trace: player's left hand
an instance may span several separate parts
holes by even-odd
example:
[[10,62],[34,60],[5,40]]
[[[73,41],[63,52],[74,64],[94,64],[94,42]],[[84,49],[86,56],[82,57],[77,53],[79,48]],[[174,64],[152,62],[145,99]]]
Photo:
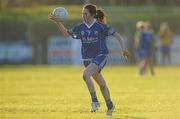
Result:
[[128,50],[123,50],[122,53],[123,57],[126,58],[127,61],[129,57],[129,53]]

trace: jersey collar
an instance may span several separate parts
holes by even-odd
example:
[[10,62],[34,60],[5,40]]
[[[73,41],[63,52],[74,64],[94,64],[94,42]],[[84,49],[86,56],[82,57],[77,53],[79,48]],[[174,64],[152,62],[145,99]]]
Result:
[[96,19],[94,19],[92,23],[89,25],[85,22],[83,23],[89,28],[91,28],[96,21]]

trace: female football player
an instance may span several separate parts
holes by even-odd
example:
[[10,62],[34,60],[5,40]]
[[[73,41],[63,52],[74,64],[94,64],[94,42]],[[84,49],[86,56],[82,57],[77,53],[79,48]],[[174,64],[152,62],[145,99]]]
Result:
[[140,59],[139,64],[140,72],[139,72],[142,77],[146,72],[146,68],[149,66],[151,74],[152,75],[154,75],[154,69],[153,56],[152,52],[153,54],[154,41],[154,37],[153,30],[152,30],[149,22],[144,22],[144,25],[143,30],[140,35],[139,48],[138,46],[139,61]]
[[69,29],[68,29],[64,26],[62,22],[60,22],[51,12],[49,15],[49,19],[55,22],[61,32],[68,36],[70,35],[71,36],[75,39],[80,39],[82,44],[81,51],[81,52],[85,67],[86,67],[83,73],[83,78],[88,88],[92,100],[91,107],[92,105],[91,112],[96,112],[98,109],[100,105],[97,98],[96,93],[93,82],[92,83],[91,76],[92,76],[99,86],[107,105],[107,115],[111,116],[113,111],[115,107],[111,99],[110,95],[109,90],[103,77],[101,73],[101,71],[105,65],[107,60],[108,50],[106,45],[106,41],[105,41],[107,36],[112,35],[118,38],[118,42],[119,40],[122,50],[122,55],[127,56],[128,56],[128,54],[127,50],[123,49],[122,40],[120,35],[110,27],[109,26],[98,21],[97,18],[96,6],[91,4],[88,4],[83,7],[82,14],[83,22],[74,26],[73,28]]

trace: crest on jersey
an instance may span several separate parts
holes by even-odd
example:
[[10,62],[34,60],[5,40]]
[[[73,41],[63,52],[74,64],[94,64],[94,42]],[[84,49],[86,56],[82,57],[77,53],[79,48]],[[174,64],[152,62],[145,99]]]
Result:
[[84,31],[81,31],[81,32],[82,37],[85,33]]
[[91,34],[91,30],[87,30],[88,36]]
[[96,36],[98,33],[98,31],[95,30],[94,33]]

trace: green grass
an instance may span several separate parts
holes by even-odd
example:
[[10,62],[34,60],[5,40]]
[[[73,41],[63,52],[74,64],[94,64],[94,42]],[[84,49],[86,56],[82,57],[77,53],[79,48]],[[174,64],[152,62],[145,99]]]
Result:
[[[93,113],[89,112],[90,106],[90,98],[86,87],[84,82],[82,78],[83,67],[63,66],[0,66],[0,118],[3,119],[74,119],[104,119],[109,118],[105,116],[106,107],[102,96],[97,85],[96,86],[98,97],[100,101],[101,105],[100,109],[97,113]],[[113,119],[180,119],[180,112],[180,67],[156,67],[156,75],[153,77],[148,74],[147,76],[141,77],[138,74],[137,67],[133,66],[116,66],[118,67],[107,66],[103,71],[103,73],[110,90],[112,98],[116,106],[116,109],[112,118]]]
[[[0,11],[0,21],[15,21],[13,20],[22,21],[28,21],[26,20],[33,21],[45,21],[49,20],[47,18],[49,13],[53,11],[54,7],[55,8],[59,6],[35,6],[33,7],[22,8],[20,7],[21,8],[16,8],[6,9],[2,11]],[[68,10],[69,15],[68,20],[77,20],[81,19],[81,12],[82,6],[61,6],[67,8]]]
[[[108,20],[112,23],[116,23],[128,21],[147,20],[151,20],[158,21],[156,20],[169,21],[175,21],[180,17],[179,13],[180,9],[179,7],[161,6],[143,6],[129,7],[125,7],[109,6],[111,7],[105,6],[99,6],[107,12]],[[69,16],[67,20],[73,21],[77,20],[81,20],[81,15],[82,7],[84,6],[73,5],[75,6],[56,5],[58,6],[36,6],[21,8],[23,7],[17,8],[8,8],[0,11],[0,21],[16,21],[14,20],[21,21],[28,21],[26,20],[33,21],[47,21],[47,15],[51,12],[52,12],[54,8],[60,6],[64,7],[68,10]]]

